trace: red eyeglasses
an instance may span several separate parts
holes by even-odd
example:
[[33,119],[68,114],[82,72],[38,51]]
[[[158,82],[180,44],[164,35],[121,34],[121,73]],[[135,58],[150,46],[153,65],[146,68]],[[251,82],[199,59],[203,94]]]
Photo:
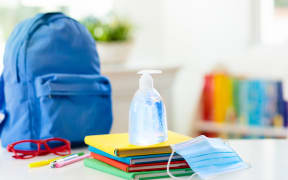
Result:
[[70,143],[68,140],[60,138],[48,138],[50,139],[40,140],[21,140],[7,146],[7,148],[8,152],[12,152],[15,154],[11,157],[13,157],[17,159],[29,159],[38,156],[47,155],[45,154],[53,153],[60,156],[63,156],[71,154],[71,148]]

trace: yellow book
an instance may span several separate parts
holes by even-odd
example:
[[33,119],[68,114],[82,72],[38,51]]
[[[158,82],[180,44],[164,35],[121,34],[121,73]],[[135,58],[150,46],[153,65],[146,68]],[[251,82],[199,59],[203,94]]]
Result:
[[144,155],[156,154],[171,153],[171,150],[170,145],[180,143],[188,140],[192,138],[191,137],[185,136],[174,132],[168,131],[168,140],[164,142],[158,144],[146,146],[138,146],[129,144],[129,140],[128,133],[115,134],[97,135],[86,136],[84,141],[88,145],[96,148],[101,150],[114,156],[123,157],[133,156]]
[[233,102],[232,81],[230,77],[228,75],[219,73],[214,75],[214,93],[213,97],[214,97],[213,101],[214,109],[214,119],[216,123],[225,123],[226,120],[230,120],[232,117],[234,112],[233,111]]
[[225,79],[225,75],[223,74],[215,74],[214,77],[214,88],[213,101],[214,113],[213,118],[214,116],[214,121],[217,123],[223,123],[225,118],[225,105],[226,103],[225,98],[225,94],[224,89],[225,89],[224,85]]

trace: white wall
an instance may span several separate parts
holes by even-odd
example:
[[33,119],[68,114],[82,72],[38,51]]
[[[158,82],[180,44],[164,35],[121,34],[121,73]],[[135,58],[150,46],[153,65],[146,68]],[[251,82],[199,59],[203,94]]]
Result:
[[118,11],[128,14],[139,27],[137,36],[135,40],[136,44],[130,62],[137,64],[146,61],[165,65],[170,64],[179,64],[183,66],[182,70],[178,75],[174,90],[175,110],[173,120],[173,124],[170,124],[171,129],[186,134],[190,134],[192,120],[201,88],[203,74],[211,69],[221,58],[224,63],[235,62],[227,57],[236,56],[246,52],[251,43],[250,0],[219,0],[215,1],[205,0],[165,0],[156,1],[150,0],[144,1],[122,0],[120,1],[115,1],[115,6]]
[[203,0],[195,0],[189,1],[183,0],[177,1],[169,0],[166,6],[166,28],[164,41],[165,49],[165,60],[182,63],[184,67],[183,71],[179,74],[178,81],[175,88],[175,94],[174,98],[177,103],[174,121],[174,126],[175,130],[184,133],[188,133],[192,125],[191,120],[194,115],[198,105],[200,90],[201,92],[203,74],[211,69],[216,64],[221,61],[225,63],[225,57],[237,55],[246,51],[249,45],[250,40],[249,5],[249,0],[219,0],[215,1]]
[[163,3],[164,5],[165,0],[147,0],[143,1],[123,0],[114,0],[114,8],[117,14],[119,14],[125,17],[126,16],[129,20],[133,22],[135,26],[134,29],[135,36],[134,41],[134,49],[131,55],[131,59],[132,63],[136,61],[136,64],[141,63],[144,61],[149,63],[154,62],[159,60],[163,53],[163,49],[162,42],[163,44],[164,20],[164,8]]

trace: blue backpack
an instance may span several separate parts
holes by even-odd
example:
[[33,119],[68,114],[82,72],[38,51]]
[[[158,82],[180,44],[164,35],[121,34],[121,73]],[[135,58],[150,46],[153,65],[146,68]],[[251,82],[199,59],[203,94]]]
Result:
[[13,142],[26,139],[42,139],[54,137],[58,137],[67,139],[71,141],[72,145],[82,145],[85,136],[95,134],[105,134],[110,132],[112,121],[111,90],[110,83],[108,79],[100,74],[100,66],[99,59],[94,40],[86,28],[75,20],[60,13],[47,13],[45,14],[39,14],[33,18],[24,21],[17,25],[7,42],[4,57],[4,68],[0,83],[1,96],[0,101],[0,106],[5,115],[4,119],[0,125],[1,142],[4,147]]

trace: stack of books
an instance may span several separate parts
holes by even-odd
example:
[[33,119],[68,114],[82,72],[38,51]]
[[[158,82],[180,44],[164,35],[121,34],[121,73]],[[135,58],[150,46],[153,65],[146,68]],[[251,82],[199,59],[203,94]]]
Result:
[[[89,150],[91,153],[91,158],[85,159],[83,164],[87,167],[126,179],[144,179],[165,178],[169,177],[166,170],[169,157],[170,157],[171,151],[170,145],[180,143],[191,139],[189,137],[169,131],[168,134],[168,140],[159,144],[146,146],[138,146],[129,144],[128,133],[116,134],[85,136],[85,143],[89,146]],[[187,163],[180,155],[174,154],[173,158],[170,165],[171,173],[175,176],[188,176],[193,174]]]

